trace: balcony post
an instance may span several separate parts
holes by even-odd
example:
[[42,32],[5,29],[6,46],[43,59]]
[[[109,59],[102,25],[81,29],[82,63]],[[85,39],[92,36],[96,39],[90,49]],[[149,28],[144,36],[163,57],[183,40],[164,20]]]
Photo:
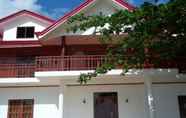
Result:
[[65,36],[62,36],[61,39],[61,49],[62,47],[61,52],[61,56],[64,56],[65,54]]
[[155,115],[155,103],[153,94],[152,81],[152,77],[146,74],[149,72],[143,74],[145,75],[143,76],[144,78],[145,94],[146,92],[145,96],[146,95],[145,97],[147,101],[146,104],[147,102],[147,109],[148,107],[147,112],[147,118],[156,118]]
[[62,55],[60,66],[60,67],[63,71],[65,67],[65,62],[64,58],[66,51],[66,45],[65,47],[66,43],[65,40],[65,36],[62,36],[61,39],[61,57]]

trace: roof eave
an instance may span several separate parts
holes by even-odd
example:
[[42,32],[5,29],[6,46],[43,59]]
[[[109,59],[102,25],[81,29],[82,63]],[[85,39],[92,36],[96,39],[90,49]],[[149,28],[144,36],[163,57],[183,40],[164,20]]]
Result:
[[[86,7],[90,5],[92,3],[96,1],[97,0],[86,0],[86,1],[76,8],[75,9],[68,13],[60,19],[56,21],[56,22],[45,29],[41,32],[36,33],[36,35],[40,38],[44,37],[47,33],[53,30],[58,24],[62,24],[71,17],[80,12]],[[122,0],[112,0],[124,8],[130,11],[131,13],[134,9],[135,11],[135,7],[127,3]]]
[[0,20],[0,24],[8,21],[13,18],[20,16],[24,14],[26,14],[40,19],[51,24],[52,24],[56,21],[47,17],[34,12],[26,10],[21,10],[21,11],[14,13],[8,16],[1,19]]

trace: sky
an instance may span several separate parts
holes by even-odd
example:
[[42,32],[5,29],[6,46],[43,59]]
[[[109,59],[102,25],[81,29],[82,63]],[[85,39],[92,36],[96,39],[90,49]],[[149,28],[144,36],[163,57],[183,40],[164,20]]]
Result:
[[[2,18],[18,11],[21,10],[25,9],[33,11],[47,16],[53,19],[57,19],[63,16],[63,15],[71,10],[83,2],[85,0],[0,0],[0,18]],[[139,6],[142,2],[142,0],[128,0],[128,2],[135,6]],[[159,0],[162,1],[168,1],[166,0]]]

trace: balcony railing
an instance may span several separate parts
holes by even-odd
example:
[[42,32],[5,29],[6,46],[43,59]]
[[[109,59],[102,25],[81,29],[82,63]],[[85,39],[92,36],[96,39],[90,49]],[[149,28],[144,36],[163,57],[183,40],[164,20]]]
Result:
[[[8,78],[17,77],[21,78],[26,77],[34,77],[34,73],[37,71],[61,71],[80,70],[92,70],[97,68],[95,67],[99,67],[102,63],[104,63],[106,60],[105,56],[101,55],[96,55],[94,56],[46,56],[36,57],[34,63],[30,64],[31,63],[25,64],[16,64],[16,63],[15,59],[7,59],[7,61],[12,64],[10,64],[4,63],[6,64],[0,64],[0,78]],[[3,59],[3,62],[5,62],[5,59]]]
[[[104,55],[95,55],[89,56],[91,55],[87,55],[83,56],[44,56],[36,57],[34,61],[32,63],[28,62],[23,64],[16,64],[16,62],[14,58],[12,62],[12,60],[6,60],[12,64],[2,63],[0,65],[0,78],[4,78],[21,77],[19,78],[28,77],[34,77],[34,73],[40,71],[62,71],[81,70],[93,70],[101,66],[104,62],[108,61],[108,57],[107,59]],[[177,61],[171,62],[163,61],[163,62],[160,67],[161,68],[176,68],[176,67],[180,69],[180,72],[186,72],[186,60],[184,61]],[[156,67],[154,68],[160,68],[158,67],[160,66]]]
[[27,77],[33,77],[34,75],[35,69],[35,65],[33,64],[0,64],[0,77],[3,78],[3,77],[8,78],[12,78],[16,77],[20,78]]
[[38,57],[36,59],[36,67],[37,71],[62,71],[79,70],[91,70],[95,69],[103,64],[106,60],[105,56],[101,55],[96,55],[92,56],[60,56]]

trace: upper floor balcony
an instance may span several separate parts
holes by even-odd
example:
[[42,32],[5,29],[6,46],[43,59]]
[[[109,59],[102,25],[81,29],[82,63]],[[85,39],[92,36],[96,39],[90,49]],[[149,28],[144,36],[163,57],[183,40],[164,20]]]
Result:
[[[39,56],[34,58],[30,58],[26,60],[22,61],[16,61],[16,59],[12,58],[6,58],[0,59],[1,64],[0,65],[0,78],[17,78],[34,77],[35,72],[52,71],[63,71],[82,70],[93,70],[100,66],[108,60],[104,55],[84,55],[80,56]],[[178,68],[181,70],[180,71],[184,72],[186,65],[186,61],[177,61],[165,62],[167,61],[163,62],[162,63],[160,67],[161,68]]]
[[34,77],[34,73],[36,72],[43,71],[62,71],[81,70],[93,70],[100,66],[103,63],[107,60],[106,59],[104,55],[96,55],[92,56],[88,55],[90,56],[43,56],[35,57],[34,59],[21,61],[22,62],[14,60],[16,59],[6,58],[0,59],[1,64],[0,65],[0,78],[17,78],[30,77]]

